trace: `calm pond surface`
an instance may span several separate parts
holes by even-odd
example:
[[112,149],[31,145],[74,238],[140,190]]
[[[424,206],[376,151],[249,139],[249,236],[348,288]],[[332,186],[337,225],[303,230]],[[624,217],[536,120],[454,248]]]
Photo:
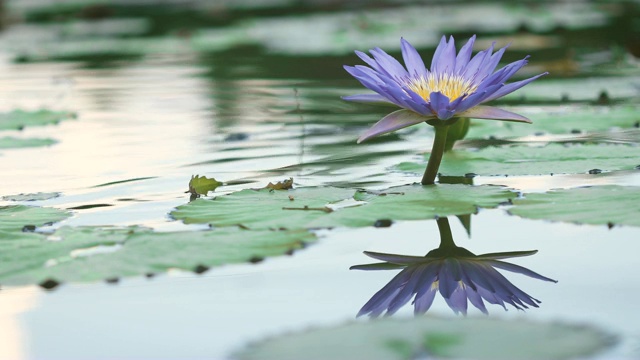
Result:
[[[548,70],[550,74],[497,103],[529,117],[535,124],[509,126],[473,120],[468,136],[454,151],[525,148],[533,155],[543,145],[625,146],[635,166],[613,164],[608,169],[584,159],[584,171],[562,170],[563,163],[548,171],[501,174],[441,178],[441,182],[502,185],[525,194],[595,185],[640,186],[640,130],[640,60],[640,7],[637,2],[574,2],[509,5],[493,2],[422,5],[407,2],[343,3],[336,1],[191,2],[187,7],[168,0],[160,7],[121,2],[62,1],[69,7],[49,7],[46,1],[5,1],[4,27],[0,34],[0,115],[17,110],[73,113],[59,123],[13,129],[0,128],[0,138],[52,139],[50,146],[0,148],[0,196],[54,192],[60,195],[46,200],[22,201],[0,200],[0,206],[20,204],[71,209],[74,215],[41,231],[68,226],[145,226],[157,232],[204,230],[208,224],[184,224],[168,215],[174,208],[189,203],[188,184],[192,175],[202,175],[225,182],[206,198],[293,178],[295,188],[318,186],[378,190],[419,181],[420,174],[397,169],[402,162],[423,162],[434,136],[431,126],[416,126],[356,146],[355,140],[369,126],[389,112],[389,108],[345,103],[339,97],[365,92],[341,67],[362,63],[352,52],[379,46],[398,58],[401,35],[410,40],[428,60],[442,34],[453,34],[459,42],[477,33],[476,52],[497,40],[497,47],[512,43],[504,58],[508,63],[532,54],[529,65],[517,74],[517,81]],[[353,321],[360,308],[397,273],[350,271],[349,266],[371,262],[362,251],[422,256],[439,245],[438,227],[433,219],[393,222],[391,227],[317,229],[318,240],[290,256],[274,256],[259,262],[216,266],[201,274],[175,268],[150,278],[139,276],[121,278],[117,283],[97,282],[65,283],[49,292],[36,285],[13,285],[0,288],[0,358],[226,358],[249,342],[292,331]],[[615,336],[616,345],[595,356],[602,359],[640,359],[640,326],[636,303],[640,295],[640,231],[636,225],[586,225],[525,218],[508,214],[509,204],[471,214],[469,231],[454,217],[450,218],[455,243],[477,254],[538,249],[538,254],[511,261],[558,281],[553,284],[506,272],[507,279],[543,303],[526,311],[489,306],[490,317],[593,325]],[[439,296],[428,313],[449,318],[457,317]],[[535,119],[555,117],[579,127],[539,127]],[[590,126],[601,117],[623,116],[628,125]],[[414,309],[408,303],[394,317],[411,317]],[[630,205],[603,204],[601,214]],[[469,317],[484,316],[479,310],[469,307]],[[570,114],[585,117],[584,129]],[[529,162],[531,157],[504,162]]]

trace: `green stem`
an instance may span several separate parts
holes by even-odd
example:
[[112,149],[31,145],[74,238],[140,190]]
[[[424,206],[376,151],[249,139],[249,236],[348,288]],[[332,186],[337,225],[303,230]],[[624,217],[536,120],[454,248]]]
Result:
[[447,125],[434,125],[435,133],[435,137],[431,152],[425,172],[421,181],[422,185],[430,185],[434,184],[442,158],[445,148],[447,138],[447,134],[449,126]]
[[440,239],[441,243],[439,247],[442,248],[453,248],[457,247],[454,243],[450,226],[449,222],[447,217],[440,217],[437,219],[437,223],[440,235]]

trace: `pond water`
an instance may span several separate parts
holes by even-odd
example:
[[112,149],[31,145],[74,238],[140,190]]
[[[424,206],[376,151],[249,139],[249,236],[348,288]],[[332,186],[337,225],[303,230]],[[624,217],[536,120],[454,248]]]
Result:
[[[503,106],[531,117],[535,124],[509,126],[473,120],[469,135],[453,150],[471,153],[492,149],[523,149],[534,155],[497,161],[512,164],[533,162],[540,146],[561,144],[579,146],[622,146],[634,167],[613,156],[562,159],[546,158],[550,171],[527,170],[507,176],[493,168],[474,177],[441,177],[441,182],[460,182],[476,185],[501,185],[525,194],[600,185],[640,186],[640,143],[638,100],[640,92],[638,3],[600,2],[506,6],[497,2],[430,6],[389,2],[343,6],[338,2],[260,2],[208,4],[197,2],[179,12],[170,0],[160,8],[116,2],[112,7],[69,1],[69,8],[50,8],[45,1],[5,2],[6,23],[0,35],[0,114],[17,110],[69,112],[74,115],[54,124],[0,130],[0,137],[54,139],[50,146],[0,148],[0,196],[54,192],[60,195],[46,200],[16,202],[3,198],[1,206],[22,204],[72,210],[72,216],[38,231],[49,232],[64,226],[142,226],[161,232],[208,230],[208,224],[186,224],[169,216],[174,208],[189,203],[188,184],[192,175],[202,175],[225,182],[206,198],[293,178],[295,188],[326,186],[380,190],[419,181],[419,174],[397,168],[401,162],[422,162],[434,139],[431,126],[417,126],[358,145],[354,142],[365,129],[390,111],[386,108],[345,103],[339,97],[363,92],[359,84],[342,69],[342,65],[361,63],[351,51],[379,46],[399,57],[399,36],[407,37],[429,58],[443,32],[461,39],[478,34],[477,52],[495,39],[500,47],[511,41],[505,62],[533,55],[518,80],[547,70],[551,74],[501,101]],[[4,285],[0,291],[0,358],[225,358],[249,342],[284,333],[347,322],[397,271],[368,272],[349,270],[350,266],[371,262],[362,251],[422,256],[440,244],[436,220],[393,221],[392,226],[313,230],[319,239],[289,256],[270,257],[256,263],[230,264],[212,268],[201,274],[175,269],[152,276],[121,277],[117,282],[72,282],[47,291],[34,284]],[[476,254],[537,249],[538,254],[511,261],[559,282],[545,282],[516,274],[505,273],[514,284],[543,303],[525,312],[490,305],[489,317],[593,325],[617,337],[616,345],[595,356],[604,359],[640,359],[640,328],[634,299],[640,298],[638,225],[613,224],[583,225],[514,216],[508,213],[511,204],[492,209],[480,208],[467,225],[450,216],[455,242]],[[428,314],[457,318],[442,298],[437,297]],[[600,214],[622,209],[640,215],[637,207],[605,201]],[[394,316],[410,318],[413,309],[407,304]],[[580,160],[585,170],[566,170]],[[601,118],[611,118],[612,126],[597,125]],[[469,317],[483,316],[479,310],[469,308]],[[587,173],[599,167],[603,173]]]

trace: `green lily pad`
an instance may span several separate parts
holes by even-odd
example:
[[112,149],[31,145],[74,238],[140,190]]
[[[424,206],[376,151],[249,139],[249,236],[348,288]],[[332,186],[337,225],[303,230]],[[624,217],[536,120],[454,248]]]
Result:
[[[439,171],[442,175],[459,176],[469,173],[473,173],[481,175],[529,175],[569,173],[585,173],[593,169],[599,169],[604,171],[625,170],[631,169],[640,164],[640,146],[606,144],[594,145],[570,145],[550,144],[543,147],[528,147],[524,146],[512,147],[487,147],[477,151],[455,150],[444,154]],[[418,173],[422,173],[426,166],[426,162],[422,164],[409,162],[405,162],[395,166],[398,170]]]
[[527,218],[599,225],[606,224],[610,226],[617,225],[623,225],[640,226],[640,188],[611,185],[605,186],[599,186],[561,190],[556,190],[545,193],[537,193],[527,194],[525,198],[513,200],[514,207],[509,210],[511,214]]
[[215,226],[241,225],[253,229],[298,229],[344,227],[361,227],[372,226],[379,219],[404,220],[413,220],[428,219],[438,216],[459,215],[473,213],[480,207],[495,207],[517,195],[501,187],[489,186],[476,186],[443,184],[434,186],[424,186],[416,184],[392,188],[377,194],[359,191],[354,194],[353,190],[333,188],[300,188],[288,191],[246,190],[218,197],[212,200],[197,200],[181,206],[172,212],[171,216],[186,223],[209,223]]
[[38,284],[52,279],[58,282],[79,282],[112,279],[127,276],[137,276],[161,272],[176,268],[200,273],[212,266],[234,263],[259,261],[266,257],[286,254],[316,240],[315,235],[305,231],[249,231],[236,228],[229,228],[195,232],[155,232],[147,228],[135,227],[123,228],[63,227],[50,235],[31,234],[26,238],[0,238],[0,283],[6,285]]
[[0,237],[2,232],[8,235],[14,233],[21,233],[24,226],[29,225],[36,227],[63,220],[71,216],[71,212],[54,208],[37,207],[21,205],[13,205],[0,207]]
[[612,128],[620,128],[625,129],[637,127],[640,120],[640,107],[629,105],[611,106],[570,105],[572,106],[507,107],[506,109],[525,116],[532,120],[534,124],[526,125],[500,121],[472,120],[467,138],[485,138],[489,137],[504,138],[528,136],[539,133],[554,134],[567,134],[578,131],[582,133],[608,130]]
[[[368,360],[385,359],[449,358],[464,359],[571,359],[591,355],[614,344],[613,337],[598,329],[590,326],[555,323],[537,323],[525,321],[509,321],[481,318],[445,318],[425,316],[409,319],[384,319],[367,322],[354,322],[343,325],[283,335],[250,344],[244,349],[233,354],[232,358],[241,360],[336,359],[364,359]],[[499,345],[495,345],[496,339],[500,339]]]
[[56,124],[64,120],[75,118],[75,114],[68,112],[62,112],[46,110],[32,111],[15,110],[8,113],[0,113],[0,130],[20,130],[29,126],[41,126],[51,124]]
[[54,192],[46,193],[41,192],[37,193],[21,194],[2,196],[1,199],[7,201],[40,201],[52,199],[60,196],[62,194],[58,192]]
[[23,139],[11,137],[2,137],[0,140],[0,149],[22,148],[37,147],[49,146],[58,142],[52,139],[44,138],[31,138]]

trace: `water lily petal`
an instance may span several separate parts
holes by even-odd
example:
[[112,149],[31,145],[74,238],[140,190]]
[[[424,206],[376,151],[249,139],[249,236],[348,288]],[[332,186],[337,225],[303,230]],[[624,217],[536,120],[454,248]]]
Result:
[[531,250],[529,251],[518,251],[510,252],[490,253],[482,254],[476,256],[476,259],[481,259],[494,260],[510,258],[517,257],[521,257],[528,256],[536,254],[539,250]]
[[512,272],[522,274],[534,278],[541,280],[557,283],[558,281],[541,275],[533,271],[518,265],[513,264],[497,260],[487,260],[487,263],[494,267]]
[[460,74],[469,62],[473,48],[474,42],[475,44],[476,35],[473,35],[468,41],[460,50],[456,58],[455,71],[456,74]]
[[370,56],[363,52],[359,51],[356,50],[355,53],[357,56],[372,68],[377,71],[383,73],[384,69],[373,59]]
[[346,101],[349,101],[361,103],[386,104],[394,104],[390,100],[381,95],[377,94],[356,94],[358,95],[343,96],[342,99]]
[[373,317],[379,316],[387,307],[396,295],[402,290],[402,286],[410,277],[413,271],[414,270],[408,268],[403,270],[399,273],[388,283],[380,290],[374,294],[370,300],[364,305],[358,313],[357,317],[361,316],[368,313]]
[[439,59],[444,51],[447,45],[446,36],[442,36],[442,37],[436,49],[432,58],[431,67],[431,72],[436,72],[437,66],[438,62],[439,64]]
[[388,270],[401,269],[405,267],[406,265],[395,264],[391,263],[383,262],[385,263],[375,263],[358,265],[354,265],[349,268],[351,270],[363,270],[367,271],[374,270]]
[[427,76],[426,68],[422,59],[415,48],[408,42],[403,38],[401,38],[401,45],[402,55],[406,66],[410,76],[420,76],[424,77]]
[[432,92],[430,95],[430,105],[434,112],[438,113],[441,110],[448,110],[449,104],[449,98],[445,95],[440,92]]
[[450,297],[445,297],[445,300],[449,307],[457,314],[460,312],[466,315],[467,313],[467,297],[465,289],[459,286],[451,293]]
[[434,300],[437,291],[435,290],[438,288],[432,285],[434,284],[430,283],[424,285],[426,289],[421,295],[417,295],[414,301],[414,314],[418,315],[419,314],[423,314],[427,312],[431,306]]
[[364,251],[364,254],[375,259],[395,264],[408,265],[408,264],[425,262],[429,259],[425,257],[415,256],[411,256],[395,254],[381,253],[376,252]]
[[506,121],[529,123],[533,123],[529,119],[521,115],[514,113],[501,109],[489,106],[479,105],[458,114],[459,116],[464,117],[483,119],[499,120]]
[[380,48],[376,48],[369,51],[374,57],[375,60],[386,73],[390,76],[397,79],[404,79],[409,75],[403,66],[394,58],[389,55]]
[[375,124],[364,133],[360,137],[357,142],[360,143],[370,138],[391,132],[413,125],[435,118],[435,116],[422,116],[412,111],[402,109],[404,110],[398,110],[389,114]]
[[477,291],[471,288],[466,288],[466,293],[470,303],[477,308],[482,312],[485,314],[488,314],[488,310],[487,310],[482,298]]
[[542,76],[547,75],[548,72],[543,73],[527,79],[512,83],[506,85],[489,97],[482,102],[490,101],[499,98],[517,90],[535,80]]
[[420,285],[419,282],[420,278],[419,274],[427,267],[427,263],[422,265],[416,266],[414,272],[398,294],[397,294],[389,304],[387,310],[387,315],[391,315],[398,311],[399,309],[407,303],[416,292],[416,288]]

